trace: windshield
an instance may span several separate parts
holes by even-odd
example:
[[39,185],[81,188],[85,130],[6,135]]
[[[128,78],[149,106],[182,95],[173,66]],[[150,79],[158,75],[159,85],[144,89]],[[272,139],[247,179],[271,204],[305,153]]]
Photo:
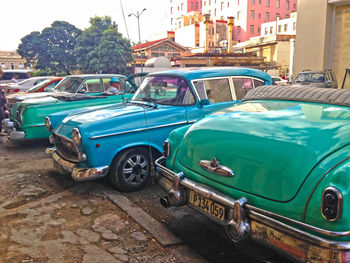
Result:
[[324,83],[325,81],[325,75],[322,73],[300,73],[296,78],[294,82],[307,82],[320,83]]
[[55,91],[58,92],[63,92],[76,93],[82,81],[82,78],[78,77],[66,77],[56,86]]
[[152,76],[150,77],[146,77],[132,99],[134,101],[141,101],[150,102],[158,104],[173,105],[183,105],[194,104],[195,100],[190,87],[186,80],[178,77],[170,76]]
[[28,92],[34,92],[38,90],[46,84],[52,80],[50,79],[46,79],[48,80],[45,80],[34,86],[27,91]]

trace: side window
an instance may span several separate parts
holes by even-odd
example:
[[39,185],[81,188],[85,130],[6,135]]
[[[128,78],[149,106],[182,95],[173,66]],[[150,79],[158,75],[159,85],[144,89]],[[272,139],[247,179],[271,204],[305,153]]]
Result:
[[211,103],[215,103],[228,101],[232,101],[232,97],[230,89],[229,80],[228,78],[223,78],[221,79],[203,80],[199,81],[195,81],[194,84],[197,91],[201,100],[204,99],[209,99]]
[[44,90],[44,91],[49,92],[49,91],[53,91],[55,86],[57,85],[59,81],[54,81],[56,82],[53,82],[45,87]]
[[100,79],[98,78],[96,79],[88,79],[84,81],[83,85],[80,90],[83,93],[97,93],[101,92],[101,88]]
[[236,92],[236,98],[237,100],[241,100],[247,93],[247,92],[253,88],[253,80],[250,78],[238,78],[234,77],[233,79],[235,94]]
[[264,85],[264,81],[255,79],[253,79],[254,85],[254,89],[256,87],[263,86]]
[[126,79],[125,84],[126,88],[125,91],[129,93],[131,93],[135,92],[136,89],[135,88],[128,79],[127,81]]
[[110,86],[110,82],[109,84],[111,78],[104,78],[102,79],[103,85],[104,92],[105,91],[107,91]]
[[11,80],[14,75],[14,74],[9,72],[5,72],[3,75],[2,79],[5,80]]

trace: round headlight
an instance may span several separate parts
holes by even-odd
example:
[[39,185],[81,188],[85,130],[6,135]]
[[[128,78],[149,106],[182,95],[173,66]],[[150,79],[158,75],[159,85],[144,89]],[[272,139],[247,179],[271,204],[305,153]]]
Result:
[[72,132],[72,139],[75,145],[76,144],[78,146],[82,145],[81,144],[81,140],[82,141],[80,132],[78,128],[74,128]]
[[46,117],[45,120],[45,127],[50,133],[52,130],[51,122],[49,117]]

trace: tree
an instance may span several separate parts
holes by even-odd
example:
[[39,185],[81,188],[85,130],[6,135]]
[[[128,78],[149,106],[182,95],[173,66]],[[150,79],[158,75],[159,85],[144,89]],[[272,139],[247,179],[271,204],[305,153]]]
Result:
[[127,64],[133,61],[132,50],[129,41],[123,37],[118,31],[117,25],[112,21],[110,17],[106,16],[107,17],[95,17],[90,19],[90,27],[83,31],[77,41],[77,47],[75,51],[75,55],[80,68],[85,73],[93,73],[97,72],[110,73],[116,73],[127,74]]
[[76,47],[76,39],[81,34],[81,30],[76,28],[75,26],[63,21],[56,21],[52,23],[51,27],[46,28],[41,32],[33,32],[21,39],[21,43],[18,48],[19,54],[36,67],[34,68],[41,69],[50,70],[54,72],[61,72],[63,71],[69,74],[71,70],[77,69],[77,63],[74,55],[74,51]]

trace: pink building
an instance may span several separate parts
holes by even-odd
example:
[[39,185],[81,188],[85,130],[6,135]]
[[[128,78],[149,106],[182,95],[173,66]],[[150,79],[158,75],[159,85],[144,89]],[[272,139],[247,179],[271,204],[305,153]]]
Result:
[[247,41],[251,37],[257,36],[261,35],[261,24],[271,21],[277,21],[278,19],[282,19],[289,18],[291,12],[296,11],[297,7],[297,0],[232,0],[229,2],[234,2],[237,4],[233,6],[233,15],[235,18],[235,25],[233,34],[233,38],[235,41],[242,42]]
[[179,20],[182,16],[186,15],[191,12],[196,11],[200,13],[202,12],[202,0],[168,0],[170,3],[169,8],[170,25],[170,29],[172,30],[176,28],[182,27],[181,22],[179,24]]

